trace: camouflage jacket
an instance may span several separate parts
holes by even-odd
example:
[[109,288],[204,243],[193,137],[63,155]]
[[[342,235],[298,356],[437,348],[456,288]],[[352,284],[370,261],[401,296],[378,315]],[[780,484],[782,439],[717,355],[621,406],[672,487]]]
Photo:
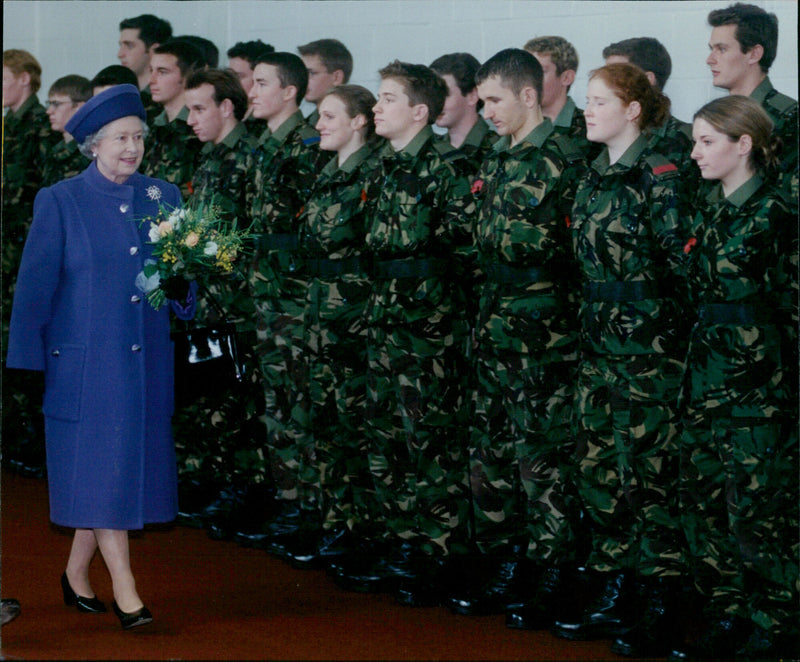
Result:
[[203,145],[186,122],[189,110],[184,106],[174,120],[169,121],[165,110],[156,118],[151,126],[145,145],[145,151],[142,168],[145,175],[162,179],[179,186],[183,198],[188,199],[192,193],[191,184],[194,173],[199,163],[200,155]]
[[478,268],[485,281],[481,289],[476,338],[500,350],[535,355],[538,363],[577,359],[578,338],[576,302],[577,272],[571,253],[568,219],[578,181],[585,168],[583,155],[570,139],[555,133],[551,120],[546,119],[512,148],[508,136],[501,137],[487,158],[473,187],[478,203],[474,228],[474,241]]
[[464,158],[453,160],[453,164],[466,175],[470,178],[474,178],[479,168],[499,137],[497,133],[491,129],[485,120],[480,118],[467,135],[462,145],[457,148],[453,147],[447,134],[439,135],[435,138],[455,151]]
[[698,166],[690,156],[693,148],[692,126],[670,115],[662,126],[650,129],[646,132],[649,139],[648,145],[652,152],[659,154],[678,167],[681,174],[680,181],[681,200],[685,204],[690,204],[699,195],[703,183]]
[[203,145],[200,164],[195,171],[191,183],[192,194],[188,203],[194,206],[207,205],[213,202],[219,207],[223,219],[236,223],[240,229],[247,229],[250,224],[246,198],[247,184],[254,159],[254,154],[257,144],[255,138],[249,134],[244,124],[240,122],[219,144],[209,142]]
[[782,187],[796,206],[799,193],[798,156],[798,102],[774,89],[768,77],[749,95],[755,100],[761,104],[774,123],[773,133],[781,138],[782,144],[781,161],[778,179]]
[[679,307],[685,300],[685,272],[686,258],[682,236],[688,223],[681,217],[679,202],[679,172],[676,166],[647,148],[647,135],[640,135],[614,165],[609,165],[608,149],[604,149],[580,181],[576,194],[571,223],[572,243],[583,281],[580,314],[585,349],[602,354],[622,355],[659,353],[683,360],[684,348],[679,327]]
[[76,140],[68,142],[61,140],[52,147],[44,163],[42,178],[42,187],[50,186],[60,181],[80,174],[90,164],[90,160],[80,152]]
[[307,124],[299,109],[273,132],[268,129],[261,136],[254,155],[254,162],[247,188],[247,203],[251,220],[251,230],[256,236],[253,271],[250,277],[251,291],[254,297],[275,299],[286,296],[302,299],[305,293],[303,284],[290,281],[286,276],[297,271],[298,216],[304,203],[308,200],[319,172],[326,160],[318,149],[319,134]]
[[571,97],[567,97],[567,102],[553,122],[554,132],[567,137],[581,150],[587,162],[592,162],[599,154],[603,145],[588,140],[586,134],[586,124],[583,111],[575,103]]
[[377,193],[375,174],[378,164],[375,145],[368,144],[363,146],[353,154],[340,167],[335,154],[320,173],[312,192],[299,217],[300,225],[299,229],[301,254],[305,259],[345,260],[358,257],[362,254],[365,244],[367,214],[370,202]]
[[440,322],[454,313],[466,317],[463,287],[465,251],[470,244],[471,232],[468,220],[474,211],[467,178],[457,172],[444,156],[430,126],[426,126],[402,149],[396,152],[389,143],[381,150],[377,199],[369,220],[366,241],[367,249],[375,264],[375,282],[368,309],[369,323],[387,325],[413,322],[434,317]]
[[2,190],[2,214],[4,225],[18,221],[26,228],[31,221],[33,200],[42,183],[42,169],[50,149],[62,136],[52,130],[44,107],[40,104],[36,95],[31,95],[16,111],[8,110],[3,119]]
[[781,355],[787,332],[795,337],[791,330],[796,325],[798,300],[797,245],[798,231],[795,213],[775,186],[756,175],[725,199],[720,184],[709,195],[705,207],[694,218],[690,273],[690,288],[693,304],[698,308],[699,319],[692,332],[688,366],[691,375],[689,405],[694,410],[702,410],[709,414],[743,417],[769,417],[781,414],[781,407],[797,406],[786,401],[792,390],[796,395],[796,343],[789,357]]

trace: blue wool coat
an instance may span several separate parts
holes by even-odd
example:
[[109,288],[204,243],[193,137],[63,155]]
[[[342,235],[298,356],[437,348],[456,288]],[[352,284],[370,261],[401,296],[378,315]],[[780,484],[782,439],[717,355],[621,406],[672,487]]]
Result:
[[[103,176],[93,162],[82,174],[40,191],[35,200],[33,222],[25,245],[14,296],[7,356],[7,367],[45,371],[44,410],[51,519],[59,525],[82,528],[137,529],[147,523],[173,520],[177,512],[177,473],[171,431],[173,404],[173,349],[169,334],[169,308],[155,311],[134,283],[151,251],[147,235],[149,225],[138,220],[158,214],[158,201],[170,208],[181,204],[179,189],[172,184],[135,173],[123,184],[115,184]],[[186,307],[172,306],[178,316],[186,320],[195,313],[192,296]]]

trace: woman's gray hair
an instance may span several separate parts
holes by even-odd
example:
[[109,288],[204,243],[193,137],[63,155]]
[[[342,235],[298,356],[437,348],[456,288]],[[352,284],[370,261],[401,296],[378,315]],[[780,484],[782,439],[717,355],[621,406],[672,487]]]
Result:
[[[93,152],[93,147],[99,143],[102,139],[106,137],[108,124],[107,124],[94,133],[88,135],[83,142],[78,145],[78,150],[86,157],[93,160],[96,156]],[[146,138],[150,129],[145,122],[146,121],[140,119],[142,125],[143,137]]]

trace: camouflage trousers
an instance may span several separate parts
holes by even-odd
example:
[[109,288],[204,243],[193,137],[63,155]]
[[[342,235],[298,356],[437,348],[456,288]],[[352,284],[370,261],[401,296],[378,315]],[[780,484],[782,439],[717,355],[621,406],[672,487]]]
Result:
[[263,392],[255,352],[255,332],[238,334],[238,345],[245,367],[245,381],[235,389],[206,395],[185,406],[176,408],[173,418],[173,430],[180,483],[190,482],[216,489],[232,486],[243,488],[251,484],[265,483],[270,480],[269,468],[263,453],[266,437],[263,410]]
[[317,501],[320,490],[320,479],[314,449],[313,437],[309,433],[307,371],[303,350],[304,315],[305,301],[294,298],[264,298],[255,300],[257,315],[257,352],[263,383],[266,419],[266,449],[276,492],[276,498],[280,500],[297,500],[303,508],[318,511],[320,505]]
[[676,402],[682,375],[682,363],[672,358],[654,355],[612,356],[589,355],[583,358],[579,367],[576,391],[576,480],[583,508],[591,519],[591,550],[587,564],[593,570],[604,572],[634,569],[642,576],[672,576],[681,574],[685,566],[683,537],[678,526],[679,513],[677,492],[679,472]]
[[697,416],[688,421],[683,432],[681,481],[682,521],[691,553],[692,568],[698,589],[710,598],[710,609],[719,613],[725,612],[749,619],[765,629],[797,632],[800,621],[800,606],[798,564],[800,559],[799,524],[800,496],[798,488],[798,440],[796,420],[782,424],[774,419],[745,419]]
[[308,365],[309,423],[320,480],[318,500],[322,508],[323,528],[345,527],[371,537],[366,531],[375,531],[381,514],[368,461],[369,447],[365,430],[367,357],[366,352],[366,329],[363,312],[370,283],[364,279],[344,277],[340,282],[327,282],[317,278],[310,281],[305,316],[305,353]]
[[577,497],[571,477],[571,459],[574,454],[571,426],[575,361],[536,366],[523,355],[507,352],[502,356],[479,349],[476,359],[477,385],[473,422],[470,465],[476,542],[481,552],[503,554],[516,541],[527,547],[527,556],[537,562],[553,564],[573,561],[576,553],[576,527]]
[[[214,392],[211,384],[207,385],[206,394],[188,404],[177,403],[173,421],[173,429],[180,482],[216,490],[233,487],[240,491],[251,485],[268,483],[270,479],[269,468],[264,457],[265,429],[263,409],[263,391],[255,348],[256,338],[253,321],[254,311],[245,280],[237,274],[226,276],[213,276],[202,274],[198,277],[197,310],[192,324],[204,326],[224,321],[235,322],[240,356],[245,366],[245,381],[230,390]],[[183,328],[184,322],[172,321],[175,329]]]
[[439,337],[415,333],[415,325],[403,324],[388,329],[379,325],[368,327],[367,430],[371,444],[369,460],[378,501],[382,506],[388,534],[392,537],[409,542],[424,553],[437,556],[467,551],[469,504],[464,409],[463,370],[459,371],[460,348]]

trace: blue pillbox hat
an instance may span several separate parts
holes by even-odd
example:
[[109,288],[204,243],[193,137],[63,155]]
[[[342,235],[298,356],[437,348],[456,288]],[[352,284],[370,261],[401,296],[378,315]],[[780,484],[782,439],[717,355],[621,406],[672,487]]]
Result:
[[96,132],[110,122],[128,116],[137,116],[146,121],[146,114],[139,91],[136,86],[129,84],[119,84],[111,87],[94,96],[82,106],[78,110],[66,124],[65,129],[78,143],[82,143],[86,137]]

